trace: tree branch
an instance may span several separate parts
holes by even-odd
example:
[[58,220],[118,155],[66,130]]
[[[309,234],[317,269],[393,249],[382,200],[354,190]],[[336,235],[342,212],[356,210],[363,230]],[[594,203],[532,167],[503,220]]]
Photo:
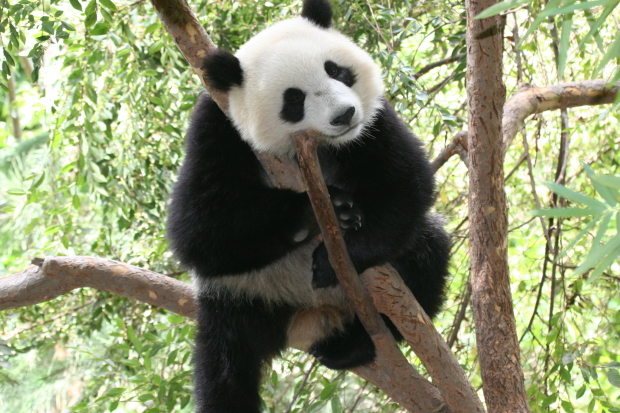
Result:
[[432,168],[435,173],[450,159],[453,155],[458,154],[463,162],[467,165],[468,164],[467,147],[467,131],[459,131],[454,137],[451,141],[439,154],[431,163]]
[[456,55],[452,57],[446,58],[429,64],[420,69],[419,71],[413,74],[414,79],[419,79],[423,75],[435,68],[455,62],[465,57],[467,53],[462,53]]
[[[547,111],[576,107],[600,105],[613,103],[618,93],[620,85],[608,86],[606,79],[584,81],[561,84],[538,88],[526,83],[505,103],[503,108],[502,129],[503,144],[505,153],[519,131],[523,126],[525,119],[531,115]],[[460,146],[465,149],[459,149],[458,144],[461,139],[459,134],[468,132],[462,131],[457,134],[446,148],[433,160],[432,164],[436,171],[455,154],[459,154],[463,160],[467,147]]]
[[107,259],[82,256],[71,257],[47,257],[21,272],[0,279],[0,310],[4,310],[42,303],[51,300],[76,288],[89,287],[118,294],[162,308],[187,317],[197,318],[192,286],[181,281],[150,271],[130,265]]
[[523,125],[523,121],[530,115],[546,111],[583,106],[589,106],[613,103],[619,88],[618,84],[610,87],[605,79],[598,79],[585,81],[567,83],[538,88],[526,83],[504,104],[504,114],[502,124],[502,133],[505,152],[520,129]]
[[[375,307],[376,302],[387,303],[379,297],[387,285],[374,291],[375,306],[363,284],[351,260],[329,197],[328,191],[322,175],[316,150],[320,142],[315,133],[302,133],[295,137],[301,173],[308,189],[308,194],[320,227],[323,239],[328,251],[330,262],[346,295],[376,347],[377,358],[385,365],[380,369],[358,369],[362,376],[366,373],[381,373],[381,377],[389,378],[389,382],[383,382],[384,385],[394,381],[394,376],[403,378],[395,382],[407,383],[414,382],[423,392],[433,396],[429,398],[410,398],[410,392],[399,386],[393,398],[412,411],[426,412],[438,409],[445,410],[436,388],[421,376],[408,362],[398,347],[393,337]],[[452,395],[454,387],[439,386],[449,407],[455,412],[468,410],[460,410],[462,406],[455,402],[454,398],[445,395]],[[390,317],[397,326],[409,315],[386,308],[390,305],[383,305],[382,312]],[[395,272],[397,278],[388,281],[394,283],[401,277]],[[418,304],[417,307],[428,321],[432,325]],[[410,306],[404,305],[398,309],[408,308]],[[398,319],[392,319],[391,315],[397,315]],[[409,297],[417,304],[410,293]],[[424,341],[420,336],[416,340]],[[474,392],[472,397],[477,398]],[[470,385],[465,380],[466,386]]]
[[[192,286],[181,281],[144,269],[112,260],[85,256],[49,257],[35,260],[36,264],[19,273],[0,278],[0,311],[46,302],[77,288],[88,287],[106,291],[169,310],[177,314],[191,318],[196,318],[197,310]],[[387,339],[379,341],[376,361],[371,364],[352,371],[384,391],[395,401],[411,412],[431,412],[450,413],[451,411],[445,404],[438,390],[423,377],[410,365],[396,346],[390,347],[388,341],[393,340],[391,333]],[[373,286],[373,290],[388,291],[396,287],[390,287],[391,279],[373,280],[370,270],[361,275],[365,283]],[[410,304],[394,304],[400,309]]]

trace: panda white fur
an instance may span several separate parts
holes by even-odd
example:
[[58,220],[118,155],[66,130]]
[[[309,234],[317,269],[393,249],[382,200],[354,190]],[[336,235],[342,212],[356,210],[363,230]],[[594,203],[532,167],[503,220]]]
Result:
[[[200,413],[259,413],[260,407],[259,387],[262,367],[289,345],[306,349],[329,368],[348,369],[371,362],[376,357],[373,343],[343,295],[323,244],[314,238],[319,232],[307,194],[272,187],[252,149],[293,157],[296,149],[291,135],[302,130],[317,130],[325,136],[319,151],[319,159],[353,264],[358,271],[389,262],[396,268],[427,313],[433,317],[441,307],[447,275],[450,242],[440,218],[429,213],[434,197],[433,173],[421,144],[398,118],[384,98],[380,72],[370,56],[343,35],[331,28],[332,9],[328,0],[305,0],[302,16],[277,23],[252,38],[234,55],[221,50],[206,57],[204,69],[213,86],[229,94],[230,121],[208,95],[202,95],[194,110],[186,141],[186,157],[170,203],[168,233],[173,251],[183,264],[194,270],[199,310],[198,329],[194,358],[196,411]],[[396,339],[403,339],[394,326],[386,319]]]

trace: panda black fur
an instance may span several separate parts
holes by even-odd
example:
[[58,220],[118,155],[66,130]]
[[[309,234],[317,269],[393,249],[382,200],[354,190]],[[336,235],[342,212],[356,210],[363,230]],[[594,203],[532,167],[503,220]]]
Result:
[[[260,411],[259,387],[262,367],[289,345],[308,350],[329,368],[346,369],[369,363],[375,358],[375,347],[344,297],[323,245],[315,239],[318,230],[307,194],[272,187],[252,149],[272,152],[282,156],[294,156],[293,132],[312,129],[323,133],[325,141],[319,149],[320,162],[352,261],[359,272],[378,264],[392,263],[431,318],[440,310],[446,281],[450,242],[439,217],[429,213],[434,197],[434,177],[421,142],[415,139],[382,96],[380,71],[369,56],[336,30],[330,29],[332,10],[328,0],[305,0],[302,16],[275,24],[248,41],[235,56],[222,50],[206,58],[204,68],[213,85],[229,94],[230,121],[208,95],[202,95],[195,108],[186,140],[186,157],[173,192],[169,211],[168,234],[173,251],[182,263],[192,269],[196,283],[199,314],[194,358],[196,411],[200,413],[256,413]],[[387,322],[397,339],[402,339],[395,327]]]

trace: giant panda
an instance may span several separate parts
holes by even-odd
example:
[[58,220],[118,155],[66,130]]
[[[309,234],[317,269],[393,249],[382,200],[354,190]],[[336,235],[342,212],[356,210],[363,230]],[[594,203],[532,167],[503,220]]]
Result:
[[[195,106],[186,139],[186,156],[174,188],[169,209],[168,232],[171,248],[182,264],[193,270],[199,314],[194,356],[195,408],[198,413],[259,413],[261,404],[259,391],[262,369],[287,346],[305,349],[330,369],[347,369],[373,362],[375,346],[347,301],[330,264],[307,194],[272,186],[254,151],[270,152],[282,157],[295,157],[295,145],[291,135],[302,130],[314,130],[324,135],[318,152],[320,163],[351,259],[359,273],[374,266],[391,262],[431,318],[442,306],[451,243],[440,218],[429,212],[434,200],[434,176],[421,142],[411,134],[384,97],[380,70],[369,55],[342,34],[331,28],[332,8],[328,0],[305,0],[301,16],[276,23],[249,40],[235,55],[221,50],[206,57],[203,68],[213,86],[229,95],[229,118],[222,112],[209,95],[203,94]],[[388,325],[397,339],[403,338],[388,320]]]

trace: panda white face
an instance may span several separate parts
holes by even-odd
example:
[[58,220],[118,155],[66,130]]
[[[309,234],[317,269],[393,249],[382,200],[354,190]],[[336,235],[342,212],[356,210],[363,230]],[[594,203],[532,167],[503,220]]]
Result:
[[243,72],[241,85],[233,85],[229,91],[229,105],[230,115],[241,136],[257,150],[288,156],[295,154],[295,146],[291,136],[295,133],[306,129],[320,132],[327,144],[338,146],[356,139],[371,121],[380,105],[383,87],[379,70],[370,56],[346,37],[335,30],[322,28],[301,17],[280,22],[266,29],[247,42],[236,54]]

